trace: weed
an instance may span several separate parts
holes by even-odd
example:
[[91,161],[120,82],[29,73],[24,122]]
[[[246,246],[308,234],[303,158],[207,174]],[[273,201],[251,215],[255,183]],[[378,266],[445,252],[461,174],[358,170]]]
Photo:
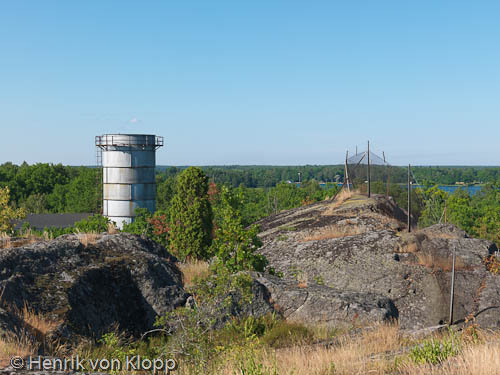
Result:
[[272,366],[267,366],[257,360],[254,351],[248,350],[243,353],[239,359],[239,362],[236,369],[232,371],[234,375],[278,375],[278,369],[277,371],[276,361]]
[[281,226],[277,229],[284,231],[295,231],[297,230],[296,227],[292,226],[283,225],[285,226]]
[[488,271],[493,274],[499,274],[500,272],[500,261],[496,255],[491,255],[486,258],[483,261]]
[[120,232],[119,230],[113,222],[108,222],[108,226],[107,230],[109,234],[116,234]]
[[177,264],[179,269],[181,270],[183,276],[183,280],[185,287],[189,288],[193,286],[195,282],[195,280],[204,278],[210,275],[209,265],[207,262],[199,260],[187,260],[186,262]]
[[78,229],[76,229],[75,234],[78,239],[83,246],[86,247],[91,244],[95,245],[100,235],[95,231],[86,232],[82,232]]
[[324,228],[317,232],[303,238],[302,242],[321,240],[327,239],[338,238],[357,235],[364,233],[359,227],[355,227],[346,225],[347,226],[331,226]]
[[264,334],[261,340],[263,343],[273,348],[288,347],[301,344],[310,344],[314,339],[314,335],[312,331],[304,325],[298,323],[288,322],[283,320],[278,322]]
[[318,276],[314,276],[313,279],[318,285],[324,285],[324,281],[322,275],[316,275]]
[[441,363],[449,357],[458,355],[459,351],[459,346],[454,334],[450,330],[450,336],[442,340],[432,339],[415,346],[410,353],[410,357],[416,364],[436,364]]

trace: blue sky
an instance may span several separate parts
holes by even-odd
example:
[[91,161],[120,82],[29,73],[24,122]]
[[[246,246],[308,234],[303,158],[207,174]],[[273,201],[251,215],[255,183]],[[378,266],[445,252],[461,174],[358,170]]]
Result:
[[107,133],[145,133],[165,136],[166,147],[158,151],[156,163],[166,165],[260,164],[341,164],[347,149],[362,148],[369,138],[376,154],[384,151],[392,164],[500,165],[500,47],[500,1],[215,1],[13,1],[0,1],[0,109],[1,113],[0,162],[49,162],[78,165],[95,163],[94,136]]

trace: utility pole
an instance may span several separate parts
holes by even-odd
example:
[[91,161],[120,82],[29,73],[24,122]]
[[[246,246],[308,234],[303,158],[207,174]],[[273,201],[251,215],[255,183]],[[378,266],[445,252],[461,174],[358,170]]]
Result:
[[368,164],[367,168],[368,180],[368,196],[370,199],[371,195],[371,183],[370,166],[370,144],[368,140],[368,149],[367,153],[368,157]]
[[454,245],[453,250],[452,271],[451,279],[450,296],[450,300],[449,321],[449,325],[453,325],[453,312],[454,292],[455,271],[456,255],[456,248]]
[[351,192],[350,191],[349,179],[348,170],[348,151],[346,151],[345,168],[344,179],[344,183],[347,187],[347,191]]
[[301,182],[301,172],[298,172],[299,186]]
[[408,207],[407,218],[408,232],[411,232],[411,181],[410,177],[411,171],[410,167],[411,169],[410,163],[408,166],[408,182],[407,186],[408,190]]

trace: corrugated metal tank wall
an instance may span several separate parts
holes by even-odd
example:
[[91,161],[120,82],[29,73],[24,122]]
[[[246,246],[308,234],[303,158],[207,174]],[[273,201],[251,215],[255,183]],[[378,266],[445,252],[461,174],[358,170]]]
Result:
[[147,208],[152,214],[155,210],[155,197],[156,193],[155,176],[155,163],[156,148],[163,146],[163,138],[152,135],[126,134],[108,134],[96,137],[96,144],[102,151],[103,183],[103,215],[115,222],[120,230],[124,223],[131,223],[135,215],[134,212],[137,207]]

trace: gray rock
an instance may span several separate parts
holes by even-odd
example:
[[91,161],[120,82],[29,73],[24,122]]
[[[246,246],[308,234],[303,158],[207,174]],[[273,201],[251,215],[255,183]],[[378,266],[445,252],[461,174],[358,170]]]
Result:
[[318,323],[334,327],[357,324],[372,324],[398,319],[398,313],[397,309],[391,300],[383,296],[370,293],[361,293],[341,291],[321,285],[302,286],[267,274],[256,274],[256,280],[267,288],[271,294],[274,309],[281,313],[286,320],[311,323]]
[[[382,196],[375,196],[371,199],[361,196],[355,196],[339,205],[329,200],[272,215],[258,222],[262,230],[260,235],[264,245],[258,251],[269,259],[271,266],[284,275],[284,285],[262,282],[270,290],[272,299],[284,303],[284,315],[306,321],[326,320],[326,315],[334,316],[331,321],[351,322],[352,315],[346,314],[344,318],[338,312],[342,302],[358,308],[358,316],[363,316],[368,323],[373,316],[373,322],[383,320],[386,315],[391,317],[398,315],[400,326],[405,329],[418,329],[448,322],[452,253],[456,250],[457,264],[455,287],[454,322],[463,321],[467,316],[477,314],[477,320],[484,327],[495,327],[500,324],[500,310],[499,277],[488,272],[483,262],[486,257],[499,251],[495,245],[488,241],[470,238],[462,231],[452,225],[436,225],[410,234],[405,231],[406,213],[397,207],[392,199]],[[378,301],[387,301],[381,306],[389,306],[384,313],[382,308],[377,309]]]
[[95,244],[83,246],[75,235],[66,235],[49,242],[41,242],[22,247],[5,250],[0,253],[0,290],[3,290],[2,302],[7,305],[22,308],[25,302],[37,312],[42,312],[55,321],[62,321],[64,326],[60,331],[69,331],[75,334],[96,337],[117,325],[122,329],[134,334],[139,334],[151,328],[157,316],[162,315],[176,307],[184,305],[188,295],[183,289],[181,274],[175,265],[176,259],[161,246],[153,242],[130,234],[122,233],[113,235],[101,235]]

